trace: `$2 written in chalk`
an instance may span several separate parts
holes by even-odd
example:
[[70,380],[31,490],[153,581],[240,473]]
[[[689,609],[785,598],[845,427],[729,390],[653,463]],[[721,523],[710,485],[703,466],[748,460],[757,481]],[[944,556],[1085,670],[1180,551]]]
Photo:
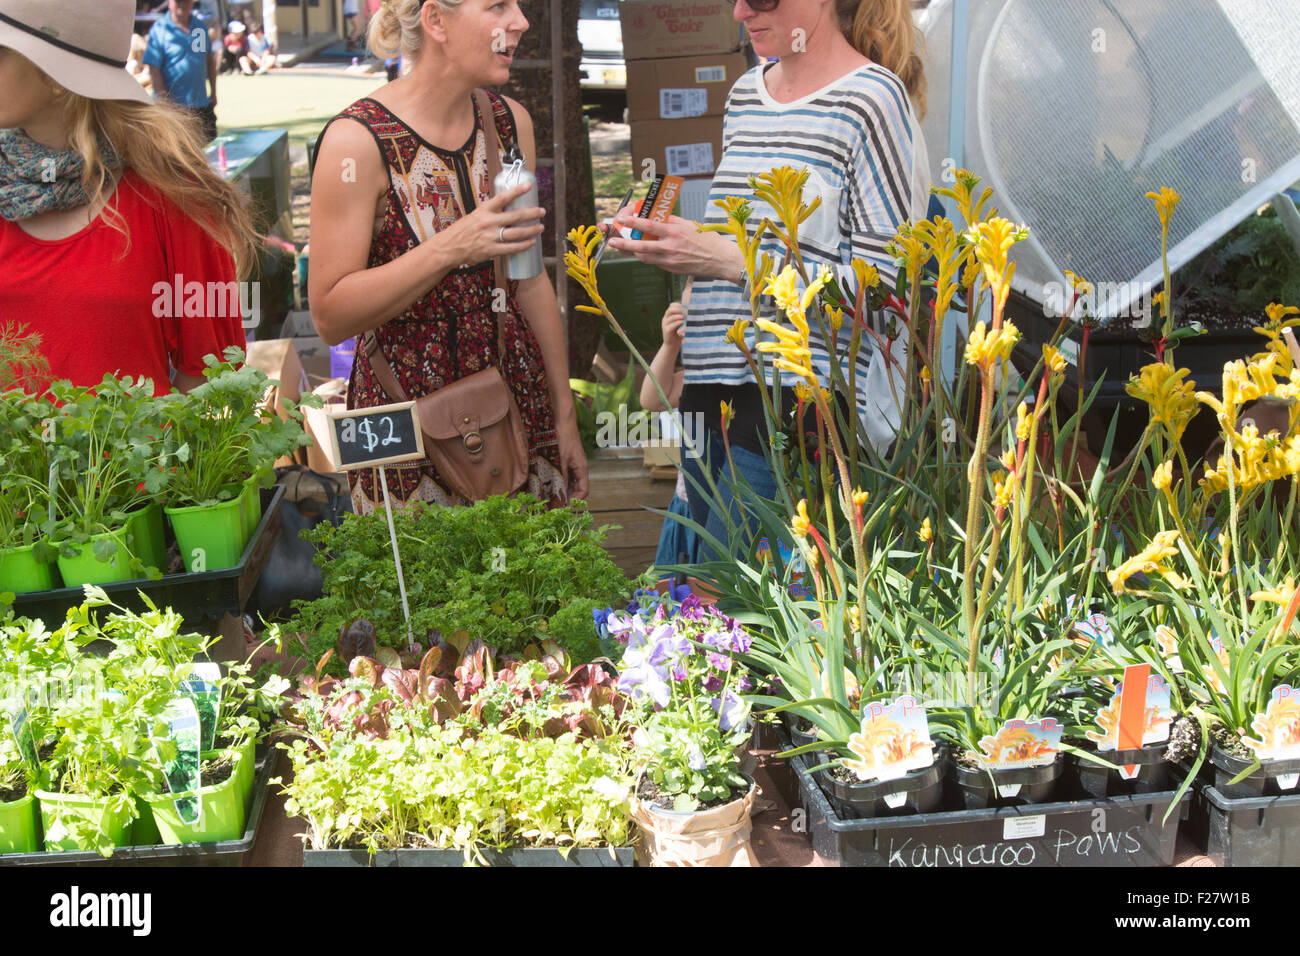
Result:
[[415,415],[413,402],[331,413],[332,458],[342,470],[420,459],[424,457],[422,433]]

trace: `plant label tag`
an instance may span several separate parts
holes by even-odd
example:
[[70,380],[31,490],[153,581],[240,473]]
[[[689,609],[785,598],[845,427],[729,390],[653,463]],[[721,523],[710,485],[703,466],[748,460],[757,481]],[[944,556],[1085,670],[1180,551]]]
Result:
[[1005,784],[997,786],[997,793],[1000,798],[1013,798],[1017,796],[1022,788],[1022,784],[1017,783],[1015,784]]
[[26,706],[20,706],[10,714],[10,723],[13,736],[20,754],[33,772],[37,771],[39,767],[39,761]]
[[[802,553],[778,539],[777,550],[783,565],[789,569],[792,583],[788,587],[789,594],[797,600],[806,600],[811,598],[811,594],[802,581],[806,567]],[[776,568],[769,539],[762,537],[757,543],[755,555],[759,563],[772,562],[774,575]]]
[[907,798],[907,791],[894,793],[885,795],[883,798],[887,806],[891,809],[896,809],[903,806],[906,802]]
[[1139,774],[1141,769],[1141,765],[1127,765],[1119,767],[1118,772],[1122,780],[1131,780],[1136,779]]
[[1114,632],[1105,614],[1095,613],[1074,624],[1074,631],[1081,639],[1098,644],[1104,647],[1110,645],[1114,638]]
[[[1174,716],[1170,701],[1170,687],[1160,674],[1150,674],[1150,664],[1126,666],[1123,681],[1118,685],[1110,703],[1097,714],[1096,723],[1100,731],[1087,731],[1086,736],[1096,744],[1098,752],[1135,749],[1168,740]],[[1125,692],[1130,686],[1134,689],[1133,693]]]
[[1156,630],[1154,636],[1161,653],[1172,674],[1180,674],[1185,671],[1179,654],[1176,633],[1167,625],[1159,625]]
[[857,775],[860,781],[878,780],[885,781],[901,778],[911,771],[931,766],[934,761],[934,744],[929,733],[926,709],[910,695],[902,695],[889,705],[876,702],[863,705],[860,732],[850,735],[847,746],[854,756],[842,759],[842,764]]
[[1003,840],[1043,837],[1045,833],[1046,816],[1042,814],[1028,816],[1010,816],[1004,819]]
[[1275,688],[1265,712],[1256,716],[1250,725],[1259,738],[1243,737],[1242,742],[1253,751],[1260,761],[1300,759],[1300,690],[1293,689],[1290,685],[1282,684]]
[[997,734],[984,736],[979,742],[981,753],[978,763],[982,769],[1013,769],[1046,766],[1054,762],[1059,754],[1063,726],[1054,718],[1030,719],[1007,719]]
[[162,712],[162,719],[167,725],[167,737],[154,739],[154,744],[169,792],[184,795],[174,801],[174,806],[181,822],[191,826],[199,821],[203,811],[200,790],[200,725],[198,712],[192,699],[184,695],[173,699]]
[[206,751],[215,749],[215,741],[220,705],[220,696],[221,690],[219,665],[211,662],[199,662],[194,665],[191,676],[181,683],[179,688],[183,694],[192,700],[198,713],[200,724],[200,750]]
[[1300,773],[1279,775],[1275,779],[1279,788],[1287,791],[1294,790],[1300,782]]

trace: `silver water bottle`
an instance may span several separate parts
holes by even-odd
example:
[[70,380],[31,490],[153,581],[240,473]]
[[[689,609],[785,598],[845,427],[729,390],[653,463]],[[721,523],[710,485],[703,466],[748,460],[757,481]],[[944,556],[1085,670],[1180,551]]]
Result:
[[[502,169],[498,174],[493,185],[494,195],[524,184],[529,185],[529,189],[509,204],[508,210],[537,207],[538,203],[538,194],[535,176],[526,167],[516,144],[511,147]],[[506,260],[507,277],[513,280],[529,279],[541,273],[543,265],[540,235],[527,250],[508,256]]]

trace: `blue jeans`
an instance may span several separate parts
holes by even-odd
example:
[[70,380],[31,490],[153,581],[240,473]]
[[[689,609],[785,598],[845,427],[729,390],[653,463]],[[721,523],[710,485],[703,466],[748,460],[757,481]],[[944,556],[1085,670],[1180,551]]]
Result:
[[[696,532],[667,516],[664,522],[654,563],[659,568],[677,564],[696,564],[698,548]],[[693,518],[689,505],[674,494],[668,509],[668,513]]]
[[[729,515],[732,524],[738,527],[742,518],[741,504],[732,491],[732,478],[721,435],[708,428],[703,456],[684,456],[683,462],[692,517],[723,544],[728,544],[729,537],[725,515]],[[736,469],[736,483],[745,482],[759,497],[770,500],[776,496],[776,480],[763,456],[733,445],[730,453]],[[714,560],[718,558],[706,540],[698,541],[699,561]],[[708,500],[712,493],[703,477],[706,466],[718,487],[719,500],[715,502]],[[731,547],[738,557],[748,549],[749,541],[737,540]],[[692,479],[702,485],[703,493],[692,484]],[[756,523],[750,519],[751,531]]]

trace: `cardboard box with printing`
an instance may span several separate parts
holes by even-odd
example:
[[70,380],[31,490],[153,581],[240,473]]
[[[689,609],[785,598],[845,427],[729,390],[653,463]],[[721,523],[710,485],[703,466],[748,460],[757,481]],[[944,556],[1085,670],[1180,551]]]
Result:
[[650,120],[631,124],[631,143],[634,176],[641,178],[647,173],[687,177],[712,176],[721,157],[723,117],[719,115],[675,120]]
[[624,57],[626,61],[663,57],[677,57],[729,52],[740,49],[744,28],[733,17],[733,7],[723,0],[664,2],[656,0],[633,0],[619,4]]
[[680,119],[723,114],[728,93],[736,81],[749,68],[745,54],[739,52],[688,57],[674,57],[628,61],[627,100],[630,123],[634,124],[642,121],[665,119]]

